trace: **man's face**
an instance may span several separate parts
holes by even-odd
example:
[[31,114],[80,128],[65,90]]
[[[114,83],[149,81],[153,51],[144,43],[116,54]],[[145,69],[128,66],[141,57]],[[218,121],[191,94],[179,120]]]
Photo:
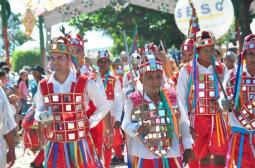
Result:
[[182,61],[183,63],[187,63],[191,61],[192,61],[194,53],[193,51],[185,51],[183,52],[182,53]]
[[121,62],[125,65],[129,64],[128,63],[128,56],[126,55],[122,55],[121,58]]
[[9,82],[9,79],[7,75],[6,74],[2,76],[1,75],[0,80],[4,86]]
[[153,71],[149,72],[146,72],[142,78],[141,78],[145,89],[149,90],[153,92],[155,92],[159,91],[163,83],[163,75],[162,71]]
[[252,72],[254,76],[255,68],[255,49],[251,49],[245,52],[246,63],[247,69],[251,74]]
[[74,57],[75,56],[78,60],[79,61],[83,60],[85,55],[84,52],[84,48],[82,46],[78,45],[71,45],[70,47],[71,53]]
[[235,65],[235,61],[230,58],[231,57],[226,57],[224,62],[228,69],[228,70],[233,69]]
[[215,54],[214,46],[203,46],[205,47],[201,47],[198,51],[199,56],[198,57],[199,62],[203,65],[204,64],[209,64],[210,66],[211,62],[211,57],[216,55]]
[[97,60],[97,66],[99,67],[100,71],[100,72],[104,73],[108,71],[110,64],[110,60],[107,58],[101,58]]
[[41,74],[37,71],[33,70],[32,73],[32,74],[35,79],[39,79],[41,76]]
[[54,69],[56,73],[61,72],[67,72],[69,69],[70,61],[70,57],[69,57],[65,54],[57,52],[55,53],[51,53],[50,58],[52,68]]
[[116,65],[112,66],[113,71],[118,75],[124,75],[123,65]]

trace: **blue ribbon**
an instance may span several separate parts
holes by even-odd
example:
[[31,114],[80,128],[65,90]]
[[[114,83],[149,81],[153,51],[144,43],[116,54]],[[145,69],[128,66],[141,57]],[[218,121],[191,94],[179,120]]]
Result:
[[240,168],[241,168],[241,164],[242,160],[243,151],[244,137],[244,133],[242,133],[241,138],[239,149],[238,162],[238,163],[237,167]]
[[232,134],[233,133],[237,133],[248,134],[252,134],[250,133],[255,134],[255,130],[251,131],[247,130],[243,128],[237,127],[231,127]]
[[219,93],[218,82],[217,73],[216,75],[217,72],[216,71],[215,58],[213,55],[211,58],[212,64],[214,71],[213,75],[214,73],[214,86],[215,98],[219,98]]
[[67,168],[70,168],[70,163],[68,153],[67,147],[67,143],[64,143],[64,147],[65,159]]
[[234,88],[234,96],[233,96],[236,109],[239,105],[239,99],[241,83],[242,73],[242,59],[240,56],[238,62],[237,75]]
[[89,147],[86,141],[82,141],[85,146],[87,154],[89,155],[90,160],[92,160],[92,159]]
[[85,150],[82,144],[82,141],[79,142],[79,148],[80,146],[81,153],[85,167],[88,167],[87,162],[85,155],[85,151],[83,150]]
[[47,164],[49,159],[50,153],[51,148],[53,144],[53,142],[48,142],[48,144],[46,146],[46,150],[45,151],[46,157],[44,163],[45,167],[47,168]]
[[159,166],[158,159],[156,157],[154,160],[154,164],[155,168],[158,168]]
[[105,79],[103,83],[104,84],[104,88],[106,88],[109,78],[109,71],[107,71],[107,73],[105,75]]
[[132,168],[132,160],[131,162],[130,157],[128,153],[127,154],[127,162],[128,168]]
[[194,75],[193,73],[194,77],[194,98],[192,106],[193,109],[195,109],[197,104],[197,92],[198,94],[197,89],[197,76],[198,78],[197,73],[197,58],[198,56],[195,52],[194,56],[194,60],[193,63]]
[[56,168],[57,167],[56,164],[58,156],[58,143],[54,143],[54,157],[53,164],[53,168]]
[[255,131],[249,131],[243,128],[237,127],[231,127],[232,134],[233,133],[241,133],[241,138],[239,147],[238,162],[237,167],[240,168],[241,166],[242,159],[243,153],[244,136],[244,134],[255,134]]

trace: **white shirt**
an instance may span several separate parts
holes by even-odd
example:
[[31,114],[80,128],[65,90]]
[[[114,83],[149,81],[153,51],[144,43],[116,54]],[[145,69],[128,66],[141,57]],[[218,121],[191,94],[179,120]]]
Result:
[[[85,103],[85,107],[88,107],[89,100],[93,101],[94,105],[96,106],[96,110],[89,119],[90,127],[91,128],[97,125],[104,117],[107,114],[109,110],[109,106],[107,102],[105,94],[101,94],[101,93],[98,87],[94,81],[90,79],[88,79],[86,86],[84,89],[84,97],[86,98]],[[48,78],[48,83],[53,83],[53,89],[54,93],[70,93],[72,83],[77,81],[76,80],[76,75],[74,71],[70,71],[70,72],[67,78],[64,82],[63,84],[59,83],[54,77],[54,73],[50,75],[49,80]],[[35,119],[39,121],[40,121],[39,116],[39,114],[46,110],[46,108],[43,96],[40,87],[40,85],[38,85],[38,89],[35,98],[36,96],[36,106],[37,106],[35,115]]]
[[[110,111],[112,116],[114,117],[115,121],[121,121],[122,112],[123,108],[123,97],[122,92],[121,83],[119,79],[116,79],[114,86],[114,99],[112,100],[108,100],[108,102],[110,106]],[[99,76],[97,76],[96,81],[97,84],[100,88],[101,94],[102,94],[106,95],[104,86],[102,80],[103,79]]]
[[0,125],[0,168],[5,168],[6,163],[7,145],[7,144],[4,138],[4,135],[8,134],[11,131],[16,127],[16,123],[11,110],[9,101],[3,89],[0,87]]
[[91,71],[89,69],[86,65],[82,65],[82,67],[80,69],[81,74],[84,74],[89,75]]
[[[244,128],[237,119],[233,113],[234,112],[228,112],[228,125],[232,127],[235,127]],[[227,85],[228,83],[232,73],[236,74],[237,68],[233,68],[235,69],[230,70],[227,74],[224,79],[223,86],[226,92]],[[248,71],[247,70],[245,66],[243,72],[244,73],[246,73],[247,77],[252,77]],[[220,101],[226,98],[224,96],[223,93],[221,93],[219,102],[222,102]],[[230,98],[233,99],[233,97]]]
[[[128,97],[124,107],[125,112],[123,121],[122,126],[123,129],[129,137],[128,146],[128,152],[133,156],[135,156],[147,159],[150,159],[159,158],[156,156],[147,149],[136,134],[136,130],[137,126],[140,123],[133,123],[131,120],[132,111],[134,107],[134,105],[131,99],[129,98]],[[179,128],[182,138],[182,142],[184,146],[185,150],[186,149],[192,148],[192,145],[193,141],[189,131],[189,123],[188,119],[186,115],[181,114],[181,117],[178,124]],[[166,156],[166,157],[170,158],[173,157],[177,157],[181,156],[179,145],[179,141],[175,135],[174,134],[174,138],[172,140],[171,148],[168,152]],[[149,102],[152,102],[150,98],[148,97],[146,93],[144,95],[144,99]]]

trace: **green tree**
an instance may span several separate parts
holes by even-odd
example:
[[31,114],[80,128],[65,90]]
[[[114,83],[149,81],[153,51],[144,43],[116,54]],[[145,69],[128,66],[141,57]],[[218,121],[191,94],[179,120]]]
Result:
[[23,51],[15,50],[13,53],[12,57],[11,62],[12,67],[15,72],[18,72],[24,65],[32,67],[37,64],[42,65],[40,53],[38,50],[33,50]]
[[236,38],[239,40],[243,41],[244,37],[249,34],[252,33],[250,28],[250,24],[251,24],[253,17],[254,19],[255,14],[250,13],[250,9],[249,11],[252,2],[254,1],[252,0],[231,0],[233,4],[234,8],[235,19],[236,29],[237,30],[240,25],[241,30],[240,39]]
[[82,14],[77,20],[77,18],[70,21],[70,24],[76,26],[79,30],[81,34],[88,31],[92,30],[96,30],[103,31],[105,34],[110,36],[114,41],[114,45],[112,49],[112,54],[116,55],[120,53],[120,51],[124,50],[124,44],[122,31],[125,30],[127,34],[127,39],[129,46],[131,45],[135,26],[138,26],[138,47],[143,47],[145,43],[154,42],[159,45],[159,41],[162,40],[166,46],[172,46],[174,43],[177,47],[184,40],[184,36],[178,29],[175,23],[174,16],[170,14],[145,8],[140,7],[138,6],[130,5],[124,9],[120,12],[116,12],[110,5],[105,8],[88,14]]
[[20,30],[20,25],[22,24],[21,19],[22,18],[21,14],[16,14],[12,13],[8,21],[8,33],[9,37],[10,45],[11,52],[15,50],[16,47],[20,46],[26,42],[27,41],[33,39],[29,36],[25,35],[25,33],[24,32]]
[[[8,32],[8,36],[10,53],[12,53],[15,49],[16,47],[20,46],[27,41],[32,39],[31,37],[27,36],[26,36],[24,32],[20,30],[21,20],[21,14],[15,14],[11,12],[10,7],[8,2],[7,0],[7,5],[6,10],[8,14],[7,20],[5,24],[3,25],[6,26],[2,29],[4,30],[4,28],[8,30],[5,31]],[[0,46],[3,49],[5,49],[5,44],[6,43],[2,42],[2,46]],[[2,32],[1,37],[2,37],[1,40],[5,39]]]

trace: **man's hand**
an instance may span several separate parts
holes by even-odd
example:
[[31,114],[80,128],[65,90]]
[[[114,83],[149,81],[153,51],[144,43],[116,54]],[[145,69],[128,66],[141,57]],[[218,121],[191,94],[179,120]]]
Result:
[[231,111],[233,110],[229,110],[232,109],[234,104],[233,105],[233,100],[232,102],[230,98],[226,99],[222,99],[221,102],[222,108],[227,111]]
[[13,147],[13,149],[9,149],[7,153],[7,163],[6,168],[11,168],[14,164],[14,163],[16,159],[15,150]]
[[164,63],[165,63],[167,59],[167,55],[165,53],[161,52],[160,52],[158,56],[160,60]]
[[111,148],[113,143],[113,127],[111,121],[111,116],[110,112],[104,117],[103,121],[104,123],[103,138],[104,147],[107,148]]
[[190,133],[194,141],[195,141],[198,136],[198,135],[193,127],[190,127]]
[[12,94],[9,96],[9,100],[11,104],[15,105],[16,101],[19,101],[21,98],[18,96],[14,94]]
[[144,134],[144,136],[148,134],[150,129],[149,126],[150,125],[142,125],[138,128],[137,132],[138,134],[143,136]]
[[107,148],[111,148],[113,143],[113,133],[112,129],[106,129],[105,131],[104,129],[103,135],[103,139],[104,147]]
[[195,159],[195,156],[192,149],[186,149],[184,152],[183,157],[183,162],[185,167],[186,165],[187,164],[191,161]]

